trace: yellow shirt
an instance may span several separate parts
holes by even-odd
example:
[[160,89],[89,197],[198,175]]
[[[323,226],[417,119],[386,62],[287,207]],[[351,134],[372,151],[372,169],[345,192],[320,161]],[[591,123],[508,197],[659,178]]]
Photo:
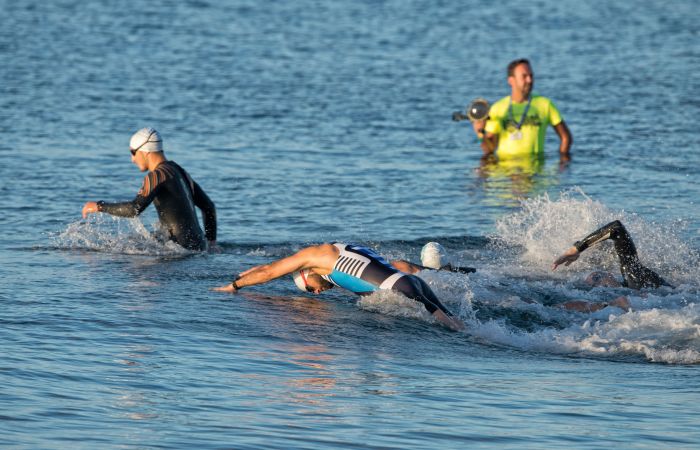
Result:
[[489,112],[489,118],[485,127],[485,132],[499,135],[497,154],[500,159],[506,158],[538,155],[543,154],[546,132],[548,125],[556,126],[563,120],[554,104],[548,98],[533,94],[531,98],[531,103],[526,116],[522,123],[522,127],[518,130],[516,125],[520,122],[528,102],[512,103],[512,116],[509,112],[509,96],[503,98],[492,105]]

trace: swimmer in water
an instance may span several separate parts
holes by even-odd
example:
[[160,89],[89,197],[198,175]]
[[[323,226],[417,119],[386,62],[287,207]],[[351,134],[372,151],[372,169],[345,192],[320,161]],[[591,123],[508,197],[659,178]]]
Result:
[[327,243],[316,246],[307,247],[292,255],[268,264],[254,267],[240,274],[232,283],[213,289],[217,291],[234,293],[245,287],[264,283],[291,273],[296,286],[303,291],[317,294],[337,286],[341,287],[359,295],[368,295],[378,290],[393,290],[421,303],[433,316],[438,321],[447,327],[456,331],[465,329],[465,324],[451,313],[439,300],[427,284],[417,276],[400,271],[371,249],[355,245],[339,243]]
[[423,270],[438,270],[462,273],[464,274],[477,272],[475,268],[453,266],[446,251],[443,246],[436,242],[429,242],[423,246],[421,253],[421,265],[416,264],[403,260],[392,261],[391,264],[402,272],[413,274]]
[[[586,278],[586,283],[592,286],[617,287],[625,287],[637,290],[644,288],[657,288],[661,286],[673,287],[654,271],[644,266],[640,263],[634,242],[624,226],[618,219],[605,225],[577,242],[553,262],[552,271],[562,264],[568,266],[578,259],[581,253],[587,249],[608,239],[612,239],[620,264],[620,270],[624,281],[619,282],[610,272],[595,271]],[[614,300],[610,305],[618,306],[624,309],[629,309],[629,303],[624,295]],[[591,304],[588,309],[594,311],[603,308],[609,304],[603,303],[601,304]],[[570,309],[585,308],[584,302],[576,302],[576,306],[572,305]]]
[[[166,159],[163,152],[162,140],[158,132],[152,128],[143,128],[135,133],[130,140],[131,161],[143,172],[148,171],[141,188],[132,201],[112,203],[89,201],[83,206],[82,213],[83,218],[92,213],[102,212],[121,217],[135,217],[142,213],[152,201],[155,205],[162,228],[167,231],[169,239],[190,250],[214,250],[216,246],[217,223],[215,205],[201,188],[184,169],[174,162]],[[195,206],[201,210],[204,218],[204,234],[198,221]]]

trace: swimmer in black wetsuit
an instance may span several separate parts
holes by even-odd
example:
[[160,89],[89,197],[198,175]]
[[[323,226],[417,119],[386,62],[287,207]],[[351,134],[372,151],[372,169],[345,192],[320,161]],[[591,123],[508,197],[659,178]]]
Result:
[[[206,250],[208,245],[210,250],[216,248],[216,210],[214,204],[202,189],[189,175],[186,171],[173,161],[168,161],[163,154],[161,137],[154,128],[143,128],[133,135],[130,142],[132,161],[142,172],[148,170],[140,190],[133,201],[113,203],[97,202],[89,201],[84,206],[82,212],[84,218],[90,213],[103,212],[120,217],[136,217],[153,201],[155,205],[162,228],[167,231],[169,239],[190,250]],[[205,233],[203,233],[197,218],[195,206],[203,212]]]
[[[613,240],[615,250],[620,262],[620,268],[623,279],[623,283],[616,284],[633,289],[654,288],[671,285],[655,272],[642,265],[639,260],[634,242],[622,223],[618,219],[595,231],[576,243],[553,262],[552,271],[562,264],[567,266],[576,261],[582,252],[588,248],[608,239]],[[604,285],[614,287],[616,280],[605,277],[605,273],[595,272],[589,277],[588,282],[595,285]]]
[[243,287],[261,284],[291,273],[298,288],[306,292],[319,293],[333,287],[338,286],[360,295],[368,295],[378,290],[391,290],[402,294],[423,304],[436,320],[454,330],[462,330],[466,327],[463,322],[451,314],[442,304],[425,281],[412,274],[401,272],[372,250],[361,246],[337,243],[333,244],[326,243],[316,246],[308,247],[292,255],[269,264],[254,267],[242,273],[231,283],[213,290],[235,293]]

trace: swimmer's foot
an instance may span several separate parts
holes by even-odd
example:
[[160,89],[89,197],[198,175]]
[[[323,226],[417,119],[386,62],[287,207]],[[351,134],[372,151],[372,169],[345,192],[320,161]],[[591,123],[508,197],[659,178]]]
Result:
[[610,306],[615,306],[624,310],[628,312],[631,308],[630,303],[627,297],[623,296],[620,296],[609,303]]

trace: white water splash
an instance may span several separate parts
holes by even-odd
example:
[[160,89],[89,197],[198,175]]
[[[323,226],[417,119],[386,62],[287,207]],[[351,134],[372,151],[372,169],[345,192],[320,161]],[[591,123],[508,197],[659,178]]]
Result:
[[163,256],[171,256],[186,255],[192,252],[168,240],[160,240],[155,237],[161,233],[157,223],[153,224],[153,228],[150,232],[138,218],[122,218],[110,216],[104,215],[93,215],[89,220],[73,222],[62,232],[51,239],[58,248],[71,249],[80,249],[103,252],[125,254]]
[[[580,189],[562,193],[556,201],[546,195],[523,202],[522,209],[498,221],[496,239],[505,244],[504,250],[520,249],[513,254],[487,261],[475,274],[449,277],[420,274],[430,280],[434,289],[453,301],[458,297],[468,300],[468,311],[460,310],[462,318],[468,323],[468,334],[486,342],[531,351],[561,354],[574,354],[610,358],[639,357],[651,362],[675,364],[700,364],[700,287],[697,282],[700,274],[698,252],[680,239],[680,223],[662,226],[644,221],[640,216],[622,211],[615,211],[587,196]],[[618,262],[610,245],[601,245],[585,253],[580,260],[565,270],[550,271],[551,262],[574,242],[606,223],[619,218],[630,231],[637,245],[641,260],[676,285],[675,289],[664,288],[639,292],[623,288],[588,288],[580,282],[591,270],[604,268],[619,276]],[[592,303],[607,302],[621,295],[627,296],[632,307],[628,312],[612,306],[592,313],[573,312],[561,308],[562,303],[572,300],[584,300]],[[462,290],[460,295],[453,294],[452,290]]]
[[[692,248],[680,237],[686,226],[681,220],[662,224],[647,222],[637,215],[623,210],[615,211],[589,197],[579,188],[560,193],[558,200],[551,200],[547,194],[524,202],[520,210],[499,220],[496,225],[497,238],[509,245],[522,247],[525,251],[520,257],[522,262],[541,272],[547,272],[553,260],[578,240],[605,224],[620,219],[634,239],[642,263],[659,272],[674,285],[697,281],[700,276],[700,256],[697,250]],[[606,242],[584,253],[573,266],[559,268],[557,272],[598,270],[603,269],[619,273],[619,267],[610,242]]]

